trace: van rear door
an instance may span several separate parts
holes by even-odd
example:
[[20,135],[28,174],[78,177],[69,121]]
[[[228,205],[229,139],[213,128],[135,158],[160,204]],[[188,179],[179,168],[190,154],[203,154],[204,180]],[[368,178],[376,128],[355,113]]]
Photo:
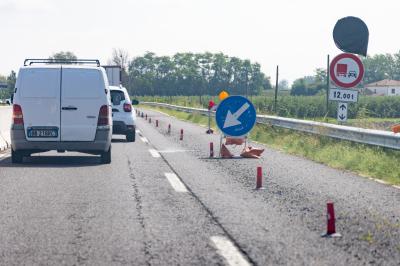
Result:
[[107,104],[107,99],[105,93],[105,84],[102,73],[99,69],[67,67],[63,65],[62,70],[61,95],[61,141],[94,141],[97,128],[97,124],[100,107],[105,104]]
[[60,81],[61,71],[59,66],[57,67],[53,67],[35,68],[31,67],[27,68],[21,68],[18,75],[17,94],[19,94],[19,103],[21,106],[24,118],[24,125],[27,141],[60,141]]

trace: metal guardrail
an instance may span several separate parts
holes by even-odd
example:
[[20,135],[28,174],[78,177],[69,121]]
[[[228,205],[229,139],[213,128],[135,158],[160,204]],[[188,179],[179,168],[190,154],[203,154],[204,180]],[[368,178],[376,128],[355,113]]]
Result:
[[[319,122],[296,119],[265,115],[257,115],[257,123],[270,125],[314,134],[360,143],[400,150],[400,133],[396,134],[388,131],[376,130],[345,126]],[[152,106],[157,106],[184,112],[191,113],[195,112],[204,115],[208,115],[208,110],[206,109],[185,107],[163,103],[149,102],[141,102],[141,104]],[[212,116],[215,116],[214,112],[212,112]]]

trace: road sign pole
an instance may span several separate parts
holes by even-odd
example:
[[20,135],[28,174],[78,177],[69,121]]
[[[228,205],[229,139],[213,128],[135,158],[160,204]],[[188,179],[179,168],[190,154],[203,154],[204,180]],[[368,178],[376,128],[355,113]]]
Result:
[[326,94],[326,117],[328,117],[329,113],[329,98],[330,82],[330,73],[329,75],[330,67],[330,57],[328,53],[327,58],[327,67],[326,78],[327,82],[326,87],[327,87]]

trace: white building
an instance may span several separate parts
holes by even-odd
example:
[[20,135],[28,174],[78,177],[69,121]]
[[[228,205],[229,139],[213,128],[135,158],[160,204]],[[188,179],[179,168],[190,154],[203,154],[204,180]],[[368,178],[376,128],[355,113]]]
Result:
[[383,80],[365,85],[365,90],[369,91],[372,95],[379,96],[400,96],[400,81],[397,80],[385,79]]

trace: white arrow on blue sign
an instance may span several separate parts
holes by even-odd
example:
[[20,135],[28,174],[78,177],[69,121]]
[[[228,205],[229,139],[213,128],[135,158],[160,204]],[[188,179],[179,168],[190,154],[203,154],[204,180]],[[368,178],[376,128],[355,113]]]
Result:
[[256,111],[253,105],[247,98],[240,96],[230,96],[222,101],[218,106],[216,113],[216,123],[219,128],[225,135],[237,137],[246,135],[254,126],[256,121]]

